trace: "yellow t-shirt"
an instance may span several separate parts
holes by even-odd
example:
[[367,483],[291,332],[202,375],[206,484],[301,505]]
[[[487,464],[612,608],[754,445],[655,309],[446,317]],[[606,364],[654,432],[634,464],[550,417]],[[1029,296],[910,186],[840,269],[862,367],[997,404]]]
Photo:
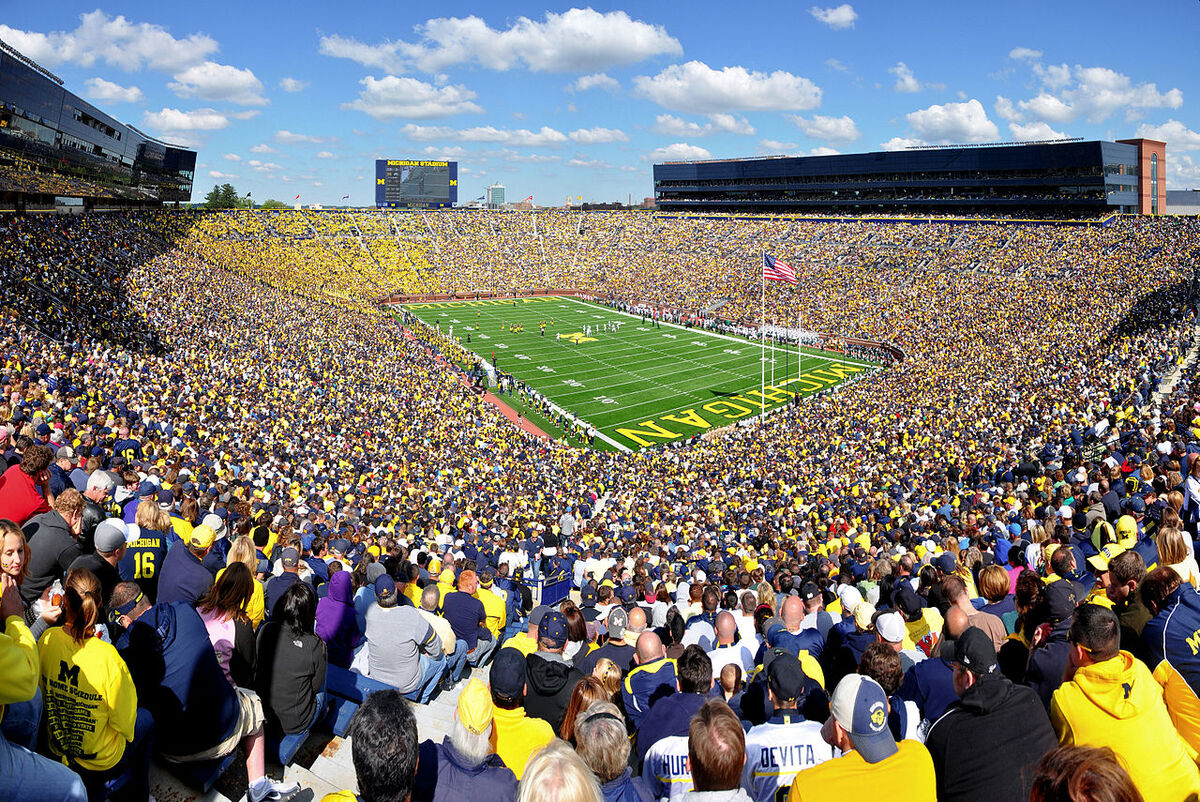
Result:
[[503,642],[501,648],[514,648],[521,652],[526,657],[537,651],[537,642],[525,632],[520,632]]
[[898,753],[878,763],[870,764],[856,751],[798,772],[788,794],[786,802],[844,802],[849,799],[878,795],[881,789],[903,789],[903,798],[908,802],[936,802],[936,778],[931,756],[923,744],[912,740],[898,741]]
[[137,705],[136,689],[126,664],[112,645],[92,636],[80,645],[61,628],[56,627],[46,631],[38,641],[41,666],[41,686],[45,700],[50,749],[59,757],[71,757],[83,768],[100,772],[116,765],[122,756],[126,743],[133,740]]
[[[254,584],[254,590],[251,598],[246,605],[244,610],[252,625],[255,630],[262,624],[265,618],[265,596],[263,584],[255,579]],[[226,568],[222,567],[216,574],[214,582],[219,581]]]

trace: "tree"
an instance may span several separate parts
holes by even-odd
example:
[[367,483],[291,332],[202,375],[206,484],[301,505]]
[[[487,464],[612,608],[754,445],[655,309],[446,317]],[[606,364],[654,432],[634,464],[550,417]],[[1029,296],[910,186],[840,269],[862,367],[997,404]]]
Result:
[[269,210],[278,210],[291,208],[285,203],[274,198],[266,200],[259,208]]
[[221,205],[221,193],[220,188],[215,184],[213,188],[205,197],[204,208],[213,209],[223,208]]
[[204,206],[208,209],[227,209],[242,208],[248,204],[231,184],[227,183],[219,186],[214,185],[213,189],[205,196]]
[[239,202],[240,198],[235,188],[230,183],[226,183],[221,186],[220,196],[221,202],[221,208],[228,209],[237,208],[240,204]]

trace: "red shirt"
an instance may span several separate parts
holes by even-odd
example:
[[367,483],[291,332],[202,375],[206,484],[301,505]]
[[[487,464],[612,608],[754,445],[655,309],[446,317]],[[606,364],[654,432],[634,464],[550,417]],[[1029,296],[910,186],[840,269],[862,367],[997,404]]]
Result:
[[22,471],[19,464],[7,469],[0,478],[0,518],[10,519],[21,526],[30,518],[37,514],[49,511],[50,507],[39,491],[38,487],[31,476]]

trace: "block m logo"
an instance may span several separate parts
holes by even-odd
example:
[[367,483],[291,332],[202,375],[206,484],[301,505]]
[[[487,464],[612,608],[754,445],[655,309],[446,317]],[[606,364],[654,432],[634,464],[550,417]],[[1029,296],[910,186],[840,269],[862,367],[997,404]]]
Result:
[[64,661],[60,661],[60,666],[58,678],[58,682],[67,683],[74,687],[78,687],[78,683],[80,670],[80,666],[70,666]]

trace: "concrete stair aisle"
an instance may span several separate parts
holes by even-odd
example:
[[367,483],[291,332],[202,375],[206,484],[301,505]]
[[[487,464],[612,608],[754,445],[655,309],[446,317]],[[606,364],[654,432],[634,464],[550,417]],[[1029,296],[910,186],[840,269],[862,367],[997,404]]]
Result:
[[[328,728],[318,728],[313,731],[289,767],[268,764],[267,773],[274,779],[301,783],[301,790],[293,799],[297,802],[319,802],[326,794],[342,790],[356,790],[356,779],[353,765],[351,739],[334,736]],[[151,794],[157,802],[238,802],[246,798],[245,758],[235,761],[231,767],[210,791],[204,794],[184,784],[157,763],[152,763],[150,775]],[[465,682],[452,690],[441,692],[426,705],[413,704],[412,709],[417,723],[419,740],[432,740],[439,743],[451,730],[457,703]],[[474,668],[471,675],[487,682],[489,668]]]

